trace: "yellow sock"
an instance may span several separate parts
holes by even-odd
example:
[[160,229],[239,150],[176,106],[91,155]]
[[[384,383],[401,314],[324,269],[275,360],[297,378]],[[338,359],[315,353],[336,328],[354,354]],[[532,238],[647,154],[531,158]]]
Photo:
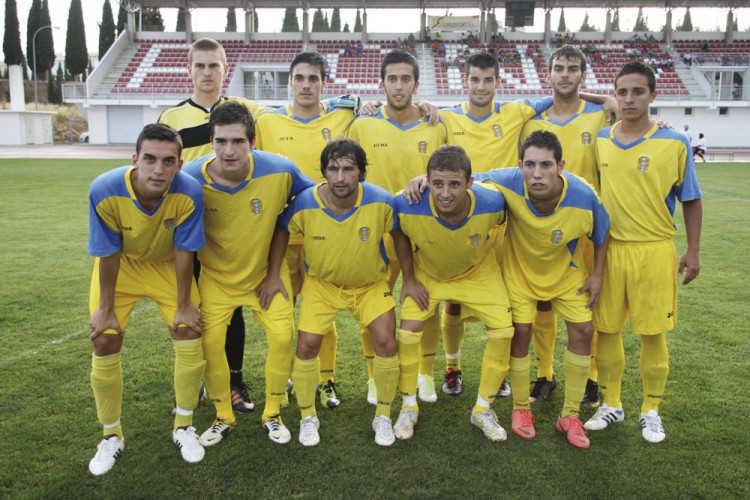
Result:
[[264,410],[262,416],[263,421],[267,420],[272,416],[280,414],[281,402],[286,392],[289,375],[291,371],[291,347],[293,335],[293,331],[282,331],[270,332],[266,329],[266,336],[268,344],[268,352],[265,365],[266,389],[265,394],[266,398]]
[[522,358],[510,357],[509,369],[510,383],[513,388],[512,394],[514,410],[521,409],[531,409],[529,398],[528,390],[524,389],[529,386],[531,362],[529,354]]
[[580,403],[585,392],[585,387],[591,364],[591,356],[577,355],[566,349],[563,364],[565,379],[565,399],[561,415],[563,417],[571,415],[577,417],[579,416]]
[[640,358],[640,368],[643,384],[643,389],[644,399],[641,411],[645,413],[653,409],[658,413],[669,372],[669,357],[666,339],[666,333],[655,335],[641,335],[642,342]]
[[174,429],[192,425],[193,417],[193,411],[198,403],[201,381],[203,377],[206,363],[204,359],[202,338],[188,340],[172,340],[175,353],[174,372],[174,382],[176,406],[176,411],[174,423]]
[[495,399],[501,384],[509,369],[510,352],[513,328],[511,327],[501,330],[491,330],[487,332],[488,338],[483,357],[479,390],[479,396],[484,400],[490,403]]
[[483,411],[490,409],[491,402],[484,399],[480,393],[477,397],[476,402],[472,410],[472,413],[480,413]]
[[308,360],[303,360],[295,356],[293,364],[292,377],[294,385],[297,402],[303,419],[309,416],[316,416],[315,400],[316,398],[317,377],[320,370],[320,363],[318,357]]
[[104,428],[103,433],[104,437],[115,434],[122,440],[123,435],[120,423],[123,387],[120,353],[100,357],[92,354],[92,369],[90,378],[95,399],[98,419]]
[[[423,332],[410,332],[402,329],[398,329],[398,345],[400,364],[399,391],[402,397],[412,396],[416,395],[420,355],[420,340]],[[380,399],[379,393],[377,398]]]
[[532,327],[532,336],[537,365],[537,375],[539,378],[544,377],[551,381],[554,374],[553,364],[556,335],[556,315],[553,310],[547,311],[537,311]]
[[442,313],[442,319],[441,323],[443,335],[444,348],[446,359],[446,369],[451,368],[455,370],[461,370],[460,355],[460,348],[465,331],[463,321],[459,315],[449,315],[445,308]]
[[377,403],[376,416],[384,415],[390,418],[392,402],[394,400],[399,380],[400,368],[400,362],[399,355],[389,357],[384,357],[376,356],[374,360],[374,371],[373,376],[376,386],[378,399]]
[[361,337],[361,341],[366,362],[367,366],[368,376],[369,380],[373,378],[375,352],[370,333],[368,329],[364,328],[360,330]]
[[225,351],[226,333],[226,325],[221,324],[214,328],[205,330],[202,338],[204,357],[206,361],[204,379],[207,391],[216,409],[217,417],[230,422],[235,421],[231,400],[230,383],[230,372]]
[[424,330],[421,342],[421,357],[419,373],[428,376],[434,376],[434,363],[440,338],[440,326],[439,311],[436,310],[435,314],[426,320],[424,326]]
[[597,350],[597,366],[599,374],[599,385],[602,396],[602,402],[613,408],[621,408],[621,387],[625,364],[625,356],[621,333],[607,333],[599,332]]
[[332,324],[332,329],[324,335],[318,357],[320,361],[320,366],[319,383],[325,383],[330,380],[334,380],[336,360],[337,358],[337,347],[338,335],[335,324]]
[[595,382],[599,381],[598,380],[598,372],[596,364],[596,354],[598,339],[598,333],[596,329],[594,329],[591,345],[591,360],[589,374],[587,378]]

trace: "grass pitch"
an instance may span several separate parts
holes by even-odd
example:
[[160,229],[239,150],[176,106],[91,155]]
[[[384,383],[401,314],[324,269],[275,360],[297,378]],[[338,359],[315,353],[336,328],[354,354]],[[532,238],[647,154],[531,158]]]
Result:
[[[348,312],[338,316],[339,350],[337,381],[343,395],[343,406],[333,411],[319,409],[322,444],[307,450],[296,441],[299,417],[295,401],[282,414],[294,437],[287,446],[271,443],[260,428],[265,344],[260,328],[248,327],[245,372],[258,406],[254,414],[238,416],[238,429],[224,443],[209,449],[202,464],[185,464],[171,443],[172,351],[168,333],[153,303],[142,300],[128,326],[123,354],[125,388],[122,420],[128,446],[111,473],[94,479],[86,469],[101,437],[88,377],[91,351],[87,330],[88,289],[93,259],[86,255],[88,221],[87,188],[94,176],[124,162],[105,160],[0,160],[0,250],[0,497],[304,497],[337,497],[398,498],[452,496],[475,497],[749,497],[750,401],[745,385],[750,378],[750,349],[747,334],[750,294],[743,278],[748,275],[747,253],[750,237],[747,164],[699,164],[698,172],[704,196],[701,276],[689,286],[680,288],[679,323],[669,337],[671,370],[662,410],[668,440],[656,446],[641,439],[638,418],[642,396],[638,362],[639,340],[626,331],[627,368],[623,389],[626,423],[592,435],[592,449],[575,450],[553,428],[562,404],[562,385],[548,402],[534,407],[538,437],[526,442],[510,432],[511,400],[499,400],[493,405],[509,435],[507,443],[490,443],[468,420],[475,397],[484,338],[478,325],[470,325],[463,345],[465,394],[455,400],[441,395],[435,405],[422,404],[415,437],[385,450],[374,445],[370,422],[375,410],[365,402],[366,372],[356,326]],[[201,433],[212,422],[213,408],[204,405],[196,410],[195,425]],[[565,335],[560,328],[555,369],[561,374]],[[678,208],[678,253],[684,250],[684,233]],[[435,366],[438,381],[444,365],[441,353]]]

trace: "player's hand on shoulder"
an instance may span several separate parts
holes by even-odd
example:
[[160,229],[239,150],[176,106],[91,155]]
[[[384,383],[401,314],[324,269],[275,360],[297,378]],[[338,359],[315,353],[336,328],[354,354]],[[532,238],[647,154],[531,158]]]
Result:
[[406,296],[410,296],[417,304],[420,309],[424,311],[429,307],[429,293],[427,290],[418,280],[414,279],[415,280],[403,280],[400,299],[400,305],[403,305]]
[[658,120],[656,123],[659,129],[674,129],[674,126],[669,122],[665,120]]
[[420,202],[422,199],[422,195],[426,190],[428,186],[428,181],[426,173],[411,179],[403,191],[403,195],[409,205]]
[[617,114],[618,108],[617,101],[611,96],[606,96],[603,104],[603,107],[607,121],[611,124],[615,123],[617,119]]
[[420,110],[424,116],[429,116],[428,124],[432,126],[436,125],[440,122],[441,118],[440,112],[438,107],[434,104],[428,101],[417,100],[413,102]]
[[92,314],[89,321],[90,331],[90,340],[94,340],[100,335],[108,331],[115,331],[118,335],[122,335],[123,331],[113,311],[106,311],[101,308],[97,308]]
[[289,300],[289,296],[280,277],[276,276],[267,275],[256,289],[259,300],[259,305],[264,311],[268,310],[276,293],[280,293],[287,302]]
[[180,307],[178,306],[174,319],[173,325],[170,326],[171,333],[176,333],[177,329],[181,327],[186,327],[191,329],[200,334],[202,334],[202,320],[199,309],[194,304],[190,303],[188,306]]
[[696,254],[686,252],[680,260],[678,274],[681,276],[685,275],[682,282],[683,286],[688,284],[699,275],[700,269],[700,257]]
[[383,104],[380,100],[376,100],[374,101],[367,101],[361,108],[358,115],[372,116],[377,114],[378,110]]

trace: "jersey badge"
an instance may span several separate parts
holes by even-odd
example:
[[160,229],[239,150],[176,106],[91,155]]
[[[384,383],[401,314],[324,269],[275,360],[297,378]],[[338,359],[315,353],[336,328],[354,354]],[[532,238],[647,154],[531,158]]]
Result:
[[583,145],[586,146],[591,146],[591,133],[587,132],[583,132],[581,135],[581,140]]
[[370,237],[370,229],[367,227],[362,227],[358,229],[359,239],[364,242],[368,241]]
[[561,243],[563,235],[563,231],[558,229],[553,231],[550,239],[551,243],[557,245]]
[[427,142],[425,141],[419,141],[418,146],[418,150],[420,154],[426,154],[427,148]]
[[481,240],[480,238],[480,234],[476,233],[469,236],[469,241],[471,246],[475,246],[473,247],[479,246]]
[[331,136],[330,129],[328,128],[323,128],[321,132],[325,141],[327,142],[331,142]]
[[496,124],[492,126],[495,137],[499,139],[502,138],[503,134],[502,130],[499,124]]
[[255,214],[261,214],[263,211],[263,205],[261,200],[257,198],[253,198],[250,202],[251,211]]
[[167,231],[172,231],[174,228],[174,222],[175,222],[173,218],[169,218],[163,221],[164,226]]
[[648,171],[650,161],[648,157],[644,156],[643,156],[638,159],[638,169],[639,171],[644,173]]

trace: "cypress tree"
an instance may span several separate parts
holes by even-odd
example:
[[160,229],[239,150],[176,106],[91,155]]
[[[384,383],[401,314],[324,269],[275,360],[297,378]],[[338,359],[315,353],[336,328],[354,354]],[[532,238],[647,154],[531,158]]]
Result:
[[[33,56],[34,52],[34,40],[33,42],[34,35],[41,26],[44,25],[40,24],[41,4],[41,0],[33,0],[28,15],[26,37],[27,37],[26,44],[26,54],[29,54],[31,61],[32,76],[33,76],[34,64]],[[37,53],[37,72],[41,74],[38,61],[39,61],[38,52]],[[38,42],[41,35],[41,31],[37,36],[37,40]]]
[[318,9],[314,12],[311,31],[316,32],[325,32],[325,25],[322,10]]
[[81,0],[71,0],[71,5],[69,11],[66,39],[65,60],[66,69],[74,76],[83,74],[88,66],[88,51],[86,45],[84,23],[81,4]]
[[225,32],[237,32],[237,24],[236,13],[234,8],[228,8],[227,13],[227,21],[225,29]]
[[557,30],[558,33],[566,33],[567,31],[567,27],[565,22],[564,13],[564,9],[561,9],[561,13]]
[[47,79],[47,99],[49,104],[55,104],[59,103],[56,96],[54,78],[51,71],[49,71]]
[[16,0],[6,0],[5,11],[4,39],[3,48],[6,65],[21,65],[24,61],[20,37],[19,23],[17,13],[17,9]]
[[180,32],[186,32],[186,11],[183,9],[179,9],[178,12],[176,23],[175,31]]
[[254,31],[256,34],[259,30],[259,25],[258,12],[256,8],[253,13],[253,21]]
[[615,9],[615,10],[612,21],[611,22],[611,31],[614,32],[619,32],[620,30],[620,26],[619,9]]
[[647,18],[644,17],[643,12],[643,8],[639,7],[638,13],[634,27],[632,31],[637,32],[648,32],[649,30],[647,23]]
[[350,31],[350,29],[348,23],[349,22],[345,23],[343,28],[342,32],[349,33]]
[[353,31],[356,32],[362,32],[362,23],[361,19],[360,10],[358,9],[357,8],[355,22]]
[[116,28],[111,7],[109,0],[105,0],[103,5],[102,18],[101,22],[99,25],[100,30],[99,35],[99,41],[98,54],[99,60],[102,60],[107,51],[115,41],[116,35]]
[[297,18],[296,9],[292,8],[286,8],[281,32],[299,32],[300,30],[299,23]]
[[689,32],[693,32],[693,28],[690,11],[689,6],[686,10],[685,16],[681,25],[677,29],[677,31]]
[[330,32],[341,32],[341,28],[340,9],[338,8],[334,8],[331,18],[330,23]]
[[581,26],[579,30],[581,32],[594,32],[598,30],[594,27],[595,26],[589,24],[589,16],[587,11],[586,13]]
[[[47,29],[40,32],[37,37],[36,46],[37,70],[40,74],[49,72],[54,65],[55,59],[55,53],[52,29]],[[40,26],[52,26],[50,18],[48,0],[43,0],[40,15]]]
[[127,21],[127,12],[123,5],[120,3],[116,28],[117,30],[117,36],[121,33],[126,29]]
[[142,16],[142,31],[163,32],[165,28],[164,27],[163,19],[160,12],[159,8],[149,8],[143,9]]

